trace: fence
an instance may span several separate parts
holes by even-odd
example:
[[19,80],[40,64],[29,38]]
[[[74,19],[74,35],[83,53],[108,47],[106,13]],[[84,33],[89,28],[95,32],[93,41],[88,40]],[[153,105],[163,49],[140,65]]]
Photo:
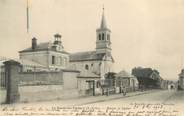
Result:
[[6,89],[6,84],[5,71],[5,67],[4,66],[0,66],[0,85],[1,89]]
[[99,83],[101,84],[96,84],[100,86],[101,86],[102,90],[102,94],[107,93],[107,92],[110,93],[121,93],[122,88],[125,87],[127,92],[131,92],[139,90],[138,89],[138,84],[136,84],[134,78],[109,78],[111,79],[100,80]]
[[6,90],[7,86],[7,82],[5,76],[5,67],[4,66],[0,66],[0,103],[5,103],[7,94],[6,95],[7,91]]

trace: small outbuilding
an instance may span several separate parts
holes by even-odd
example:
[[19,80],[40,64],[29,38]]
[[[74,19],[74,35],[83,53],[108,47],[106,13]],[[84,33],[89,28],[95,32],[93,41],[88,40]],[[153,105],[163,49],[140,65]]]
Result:
[[94,96],[102,92],[99,91],[101,91],[100,86],[97,85],[97,83],[100,79],[100,76],[93,73],[89,71],[87,71],[83,72],[85,71],[81,72],[77,78],[78,91],[79,91],[80,96]]
[[121,71],[115,75],[116,85],[117,90],[119,87],[121,91],[122,86],[123,87],[125,87],[127,91],[127,92],[134,91],[138,90],[138,84],[139,86],[137,78],[129,73],[123,70]]

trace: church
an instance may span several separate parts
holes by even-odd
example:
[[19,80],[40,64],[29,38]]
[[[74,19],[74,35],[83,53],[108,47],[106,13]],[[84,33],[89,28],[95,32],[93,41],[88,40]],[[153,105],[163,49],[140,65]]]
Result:
[[104,75],[109,72],[112,72],[113,70],[113,66],[114,60],[111,53],[111,31],[107,26],[107,25],[104,13],[104,7],[103,10],[101,21],[101,24],[99,28],[97,29],[96,30],[96,50],[92,51],[81,52],[70,54],[69,61],[70,61],[70,65],[75,69],[80,70],[80,71],[86,73],[84,74],[88,74],[88,72],[90,72],[101,77],[101,79],[104,79]]

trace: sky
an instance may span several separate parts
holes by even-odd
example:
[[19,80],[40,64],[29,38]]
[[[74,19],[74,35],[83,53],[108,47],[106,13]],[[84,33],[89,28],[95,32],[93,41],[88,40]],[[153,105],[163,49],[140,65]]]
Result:
[[53,35],[56,33],[61,33],[63,45],[66,51],[73,53],[75,52],[95,50],[96,34],[96,29],[99,28],[101,19],[103,4],[105,9],[105,15],[108,28],[112,31],[111,35],[112,49],[112,53],[115,61],[114,70],[116,72],[123,70],[131,72],[131,69],[135,67],[150,67],[159,71],[163,79],[174,80],[178,80],[178,75],[184,66],[184,0],[110,0],[29,0],[30,24],[29,33],[27,33],[26,26],[26,0],[0,0],[0,56],[15,58],[18,58],[18,51],[22,50],[25,48],[30,47],[32,37],[36,37],[39,43],[41,42],[54,41]]

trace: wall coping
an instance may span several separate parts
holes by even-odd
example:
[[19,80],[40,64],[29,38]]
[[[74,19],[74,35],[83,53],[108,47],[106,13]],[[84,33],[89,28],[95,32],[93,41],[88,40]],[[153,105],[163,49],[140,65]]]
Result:
[[14,60],[10,60],[3,62],[5,65],[16,65],[20,66],[22,65],[18,62]]

